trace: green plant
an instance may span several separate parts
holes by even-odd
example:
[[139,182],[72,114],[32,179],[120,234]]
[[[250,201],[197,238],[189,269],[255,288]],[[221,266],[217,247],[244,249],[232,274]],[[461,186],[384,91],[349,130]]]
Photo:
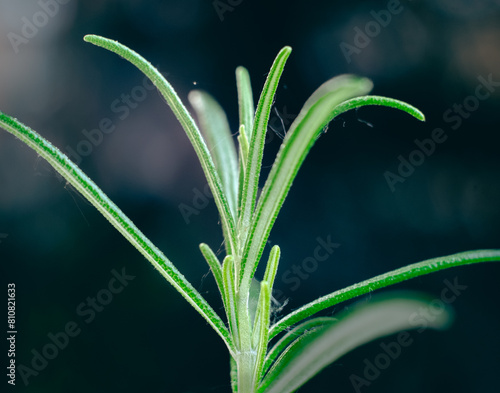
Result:
[[[270,322],[272,290],[280,256],[280,247],[274,246],[270,252],[263,279],[259,284],[254,278],[257,266],[263,255],[270,231],[301,164],[323,130],[334,117],[348,110],[367,105],[379,105],[400,109],[423,121],[424,115],[412,106],[391,98],[367,95],[373,86],[368,79],[350,75],[343,75],[327,81],[311,95],[286,134],[259,198],[257,192],[266,131],[275,92],[291,48],[286,47],[281,50],[271,68],[255,111],[248,72],[243,66],[236,69],[240,122],[237,148],[234,142],[223,110],[209,94],[199,91],[190,92],[189,99],[198,117],[203,135],[171,86],[153,66],[139,55],[120,43],[90,34],[85,40],[116,53],[135,65],[155,84],[184,128],[197,154],[213,194],[221,218],[226,254],[222,264],[207,244],[201,244],[200,249],[210,267],[220,291],[227,319],[227,325],[223,320],[159,249],[155,247],[107,196],[74,164],[60,151],[37,133],[15,119],[0,112],[0,125],[24,142],[44,158],[93,205],[97,208],[126,239],[130,241],[206,320],[219,335],[230,351],[232,389],[241,393],[258,392],[293,392],[329,364],[347,352],[373,339],[414,327],[407,316],[417,308],[428,303],[428,298],[417,294],[380,298],[375,302],[352,308],[350,312],[342,312],[336,318],[322,317],[308,318],[324,309],[375,290],[415,277],[451,267],[500,259],[500,250],[479,250],[428,260],[398,269],[326,295],[290,313],[274,324]],[[448,313],[444,313],[429,324],[434,328],[444,328],[450,320]],[[282,336],[270,347],[270,342],[278,335]]]

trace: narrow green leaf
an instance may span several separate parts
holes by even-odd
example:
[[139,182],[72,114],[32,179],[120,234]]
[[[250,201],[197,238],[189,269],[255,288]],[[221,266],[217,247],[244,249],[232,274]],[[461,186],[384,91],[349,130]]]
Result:
[[242,162],[239,167],[245,170],[246,168],[248,159],[249,151],[249,143],[246,134],[246,127],[243,125],[241,125],[239,130],[239,134],[238,139],[240,150],[240,155]]
[[67,156],[36,132],[15,119],[0,112],[0,126],[18,138],[41,156],[96,208],[160,273],[206,320],[222,338],[232,353],[234,349],[232,339],[225,324],[201,295],[165,256],[106,195],[103,191],[74,164]]
[[332,119],[331,115],[332,109],[344,101],[353,97],[368,93],[372,87],[372,83],[367,79],[349,75],[342,75],[331,80],[322,85],[308,100],[288,131],[268,177],[253,216],[250,229],[242,259],[244,266],[246,261],[252,262],[245,268],[243,282],[247,281],[253,276],[272,227],[286,196],[297,173],[306,156],[323,129]]
[[210,247],[206,243],[201,243],[199,247],[213,274],[220,293],[223,300],[225,302],[224,291],[224,283],[221,265],[217,257]]
[[254,114],[254,107],[253,94],[251,85],[250,76],[247,69],[241,66],[236,68],[236,75],[238,95],[239,113],[240,125],[244,125],[247,138],[248,140],[251,136],[253,126]]
[[[251,322],[253,323],[252,334],[252,347],[256,348],[259,342],[261,332],[260,327],[262,323],[263,312],[267,309],[271,310],[270,309],[270,298],[269,283],[266,282],[265,281],[259,282],[256,280],[254,281],[258,283],[258,287],[260,290],[258,295],[257,304],[255,308],[256,313],[254,318]],[[266,293],[263,293],[262,284],[266,283],[267,289],[268,294],[269,292],[269,301],[265,304],[264,304]]]
[[267,349],[270,318],[270,313],[271,291],[269,283],[265,281],[262,281],[260,287],[261,288],[257,311],[252,337],[252,346],[256,351],[255,371],[254,376],[255,387],[257,387],[261,379]]
[[[243,201],[243,190],[245,182],[247,175],[247,164],[249,149],[249,145],[248,140],[246,134],[245,127],[242,123],[240,126],[238,138],[239,146],[239,172],[238,195],[238,220],[239,218],[242,207]],[[238,231],[238,249],[241,249],[244,243],[246,237],[246,233],[241,233],[241,231]],[[240,276],[240,262],[238,259],[237,269],[238,277]]]
[[[250,220],[254,210],[261,168],[265,138],[269,117],[275,94],[278,84],[286,62],[291,52],[291,47],[284,47],[278,54],[273,64],[269,73],[258,103],[253,128],[251,135],[249,149],[249,154],[247,163],[242,195],[242,203],[238,226],[239,233],[246,235],[250,226]],[[245,285],[250,285],[250,278],[249,273],[245,272],[246,280]],[[245,270],[246,260],[243,258],[241,275]]]
[[[266,282],[269,287],[269,299],[265,309],[263,308],[261,304],[264,299],[262,299],[263,294],[261,284],[257,279],[253,278],[250,288],[248,302],[248,310],[250,321],[250,323],[254,325],[253,332],[253,340],[252,344],[255,348],[255,341],[260,337],[259,334],[260,331],[258,327],[262,320],[256,320],[263,317],[259,314],[263,310],[268,310],[270,314],[271,295],[280,256],[280,248],[276,244],[271,251],[266,269],[263,282]],[[266,330],[267,333],[269,326],[269,321],[267,321]],[[269,314],[265,318],[269,319]]]
[[[338,321],[329,326],[318,329],[291,344],[279,358],[266,375],[258,391],[268,393],[292,393],[324,368],[345,354],[362,345],[379,338],[393,334],[400,331],[422,327],[418,320],[422,319],[420,308],[429,308],[431,299],[427,296],[408,295],[404,298],[388,298],[384,296],[382,300],[355,307],[352,311],[345,312],[338,317]],[[434,318],[426,320],[426,327],[441,329],[447,327],[451,321],[451,315],[445,311]]]
[[370,95],[371,96],[364,96],[358,97],[345,101],[333,109],[332,114],[332,118],[333,118],[349,110],[369,105],[383,106],[398,109],[411,115],[421,121],[425,121],[425,115],[419,110],[413,106],[405,102],[390,98],[387,97]]
[[149,78],[158,89],[183,127],[189,139],[193,146],[198,157],[213,194],[220,215],[223,228],[223,232],[226,239],[226,244],[227,254],[230,255],[236,244],[236,230],[230,207],[223,190],[223,186],[216,169],[209,151],[200,132],[191,116],[168,81],[162,76],[160,72],[141,56],[127,47],[115,41],[102,37],[94,35],[85,35],[84,40],[115,53],[122,57],[135,66]]
[[268,282],[271,290],[272,291],[276,274],[277,272],[279,261],[281,253],[279,245],[275,245],[271,250],[269,258],[264,275],[263,281]]
[[224,288],[225,308],[231,332],[234,340],[235,340],[234,344],[236,348],[240,348],[240,341],[238,325],[238,310],[236,306],[236,292],[235,285],[234,262],[234,258],[230,255],[225,257],[223,264],[223,276]]
[[283,351],[296,340],[300,338],[305,334],[311,333],[317,329],[326,326],[330,326],[337,319],[329,317],[318,317],[306,321],[299,325],[298,325],[288,332],[271,348],[266,357],[263,369],[263,373],[267,373],[269,369]]
[[214,160],[215,166],[221,180],[228,203],[232,212],[233,220],[237,219],[238,168],[236,148],[230,129],[225,112],[222,108],[212,96],[205,92],[196,90],[189,93],[188,99],[195,110],[199,119],[201,128],[204,134],[211,154]]
[[500,261],[500,250],[478,250],[455,254],[448,256],[430,259],[403,267],[361,282],[337,291],[317,299],[303,306],[289,314],[283,318],[271,327],[270,338],[275,336],[287,328],[324,309],[356,297],[390,285],[393,285],[406,280],[441,270],[453,267],[483,262],[487,262]]

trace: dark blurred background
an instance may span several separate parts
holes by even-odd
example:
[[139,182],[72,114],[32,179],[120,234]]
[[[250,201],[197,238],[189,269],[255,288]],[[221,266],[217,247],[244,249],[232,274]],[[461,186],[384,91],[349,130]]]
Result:
[[[187,104],[187,93],[197,87],[211,92],[225,109],[234,132],[238,125],[235,68],[242,64],[250,70],[256,102],[273,58],[285,44],[294,47],[277,92],[264,158],[264,174],[269,171],[282,136],[308,96],[325,80],[347,71],[372,78],[375,93],[409,101],[427,115],[425,124],[392,109],[367,107],[345,114],[332,122],[313,148],[297,178],[269,239],[282,247],[282,259],[276,283],[278,300],[289,299],[283,313],[326,293],[412,262],[465,250],[500,247],[500,157],[498,153],[500,114],[500,0],[347,1],[141,1],[31,1],[0,0],[0,110],[21,119],[70,155],[80,151],[81,166],[210,301],[218,311],[222,311],[215,284],[197,247],[201,241],[221,250],[222,237],[213,200],[201,196],[206,185],[199,163],[180,125],[157,92],[145,89],[141,73],[119,57],[82,41],[84,34],[93,33],[116,39],[139,52],[160,69]],[[220,339],[170,285],[84,199],[55,175],[46,162],[9,134],[0,131],[0,267],[3,281],[17,284],[17,363],[30,367],[35,350],[39,352],[73,320],[81,330],[37,375],[29,375],[27,387],[18,373],[14,392],[230,392],[228,354]],[[500,366],[499,263],[453,269],[398,285],[397,289],[425,290],[438,300],[447,280],[467,286],[453,304],[457,319],[448,332],[411,333],[415,342],[360,392],[498,392],[498,370]],[[354,392],[351,375],[363,376],[366,361],[373,361],[391,337],[365,346],[340,359],[299,391],[304,392]],[[79,306],[107,287],[114,273],[124,271],[134,278],[88,323]],[[428,157],[418,152],[415,140],[429,139],[437,127],[447,136]],[[338,244],[326,260],[310,265],[320,238]],[[113,130],[99,138],[91,131],[107,118]],[[401,161],[411,159],[418,165],[404,173],[397,172]]]

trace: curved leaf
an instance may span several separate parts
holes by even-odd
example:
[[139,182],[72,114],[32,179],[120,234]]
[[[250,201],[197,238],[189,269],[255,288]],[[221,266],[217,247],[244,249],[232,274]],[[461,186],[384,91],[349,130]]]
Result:
[[[249,151],[246,166],[242,195],[241,208],[238,225],[239,234],[246,236],[250,225],[250,221],[254,210],[256,199],[262,161],[266,130],[268,125],[269,116],[278,84],[286,62],[291,52],[291,47],[284,47],[278,54],[271,68],[260,97],[256,111],[253,128],[249,142]],[[251,280],[246,267],[246,259],[243,259],[240,274],[240,283],[245,272],[247,290]],[[245,238],[239,239],[242,246]]]
[[35,131],[14,119],[0,112],[0,126],[18,138],[41,156],[96,208],[160,273],[207,321],[222,338],[232,353],[234,349],[232,339],[227,328],[221,319],[201,295],[165,256],[107,196],[104,192],[63,153]]
[[271,230],[280,209],[295,177],[306,156],[323,129],[332,120],[332,109],[344,101],[353,97],[368,93],[372,87],[372,83],[367,79],[349,75],[343,75],[332,79],[321,86],[310,97],[288,131],[268,177],[252,219],[251,226],[243,254],[243,263],[251,261],[250,265],[245,269],[243,282],[248,281],[254,274]]
[[[338,321],[323,326],[293,342],[284,352],[268,372],[259,388],[258,392],[273,393],[289,393],[296,390],[324,368],[345,354],[362,345],[374,340],[400,331],[423,327],[418,323],[419,309],[429,307],[431,298],[413,295],[405,298],[388,298],[384,296],[382,300],[362,305],[340,315]],[[450,313],[443,310],[443,312],[426,321],[426,327],[440,329],[448,326],[451,321]]]
[[137,53],[129,48],[115,41],[102,37],[94,35],[85,35],[84,40],[115,53],[122,57],[135,66],[149,78],[158,89],[167,102],[176,117],[184,129],[198,157],[213,194],[221,218],[224,236],[226,240],[227,255],[230,255],[236,244],[235,225],[229,204],[225,195],[222,184],[209,151],[200,132],[193,119],[180,100],[177,94],[170,84],[157,69],[141,56]]
[[337,291],[317,299],[303,306],[289,314],[272,326],[270,334],[270,339],[289,327],[322,310],[342,302],[378,289],[433,272],[457,266],[485,262],[500,261],[500,250],[479,250],[455,254],[443,257],[430,259],[391,271]]
[[420,110],[409,104],[399,100],[381,96],[369,95],[371,96],[363,96],[354,98],[346,101],[334,108],[332,112],[332,118],[337,116],[349,110],[365,106],[370,106],[374,105],[379,106],[383,106],[401,110],[421,121],[425,121],[425,115]]
[[317,317],[319,318],[310,319],[295,327],[285,335],[271,348],[266,357],[263,369],[264,375],[276,360],[279,355],[290,345],[296,340],[301,338],[304,334],[308,334],[322,327],[330,325],[337,320],[336,318],[326,317]]

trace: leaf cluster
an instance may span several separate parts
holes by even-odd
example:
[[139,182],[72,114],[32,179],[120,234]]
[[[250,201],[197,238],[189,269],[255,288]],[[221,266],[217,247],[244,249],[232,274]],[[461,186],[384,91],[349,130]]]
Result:
[[[226,315],[226,323],[174,265],[88,177],[58,149],[37,133],[15,119],[0,112],[0,125],[20,139],[44,158],[96,208],[160,272],[215,330],[227,347],[231,356],[231,375],[233,391],[277,393],[293,392],[321,370],[347,352],[376,338],[414,327],[409,316],[430,301],[422,294],[407,294],[394,297],[380,297],[377,301],[355,307],[334,317],[311,317],[324,309],[375,290],[412,278],[450,267],[500,259],[500,250],[482,250],[462,253],[412,264],[326,295],[299,308],[272,324],[270,318],[273,286],[280,258],[280,248],[276,245],[270,250],[263,279],[260,283],[253,277],[261,260],[272,228],[299,169],[310,150],[327,125],[337,116],[349,110],[367,105],[377,105],[399,109],[423,121],[425,116],[411,105],[391,98],[368,95],[372,88],[371,80],[353,75],[340,75],[322,84],[308,99],[287,132],[258,198],[258,190],[266,133],[276,90],[292,48],[286,46],[279,52],[270,70],[256,106],[253,99],[250,77],[247,70],[241,66],[236,70],[239,110],[239,129],[236,144],[224,111],[212,96],[203,91],[192,91],[188,97],[198,119],[199,127],[168,81],[143,57],[120,43],[94,35],[87,35],[86,41],[120,55],[138,68],[154,83],[183,127],[194,148],[208,182],[220,215],[225,245],[225,257],[221,261],[207,244],[201,244],[200,249],[212,272],[220,292]],[[431,328],[444,328],[450,321],[450,313],[444,313],[429,324]]]

